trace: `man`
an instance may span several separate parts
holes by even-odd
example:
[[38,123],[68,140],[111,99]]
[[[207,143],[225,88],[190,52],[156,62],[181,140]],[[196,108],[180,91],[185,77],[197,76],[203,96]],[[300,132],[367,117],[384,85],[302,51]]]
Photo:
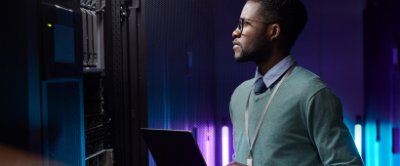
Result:
[[245,81],[235,89],[230,102],[230,113],[233,126],[234,144],[235,153],[233,162],[228,165],[233,166],[238,165],[271,166],[307,166],[330,165],[364,165],[358,153],[351,136],[343,121],[341,104],[339,99],[328,89],[318,76],[301,67],[297,66],[293,58],[290,54],[290,49],[307,22],[307,14],[304,6],[300,0],[248,0],[243,8],[238,26],[233,32],[233,47],[235,60],[239,62],[252,61],[256,63],[257,67],[255,78]]

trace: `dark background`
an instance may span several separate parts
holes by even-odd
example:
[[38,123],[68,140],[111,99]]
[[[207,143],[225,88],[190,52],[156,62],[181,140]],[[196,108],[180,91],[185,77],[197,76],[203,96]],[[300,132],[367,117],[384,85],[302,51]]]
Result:
[[[231,127],[229,116],[229,100],[234,89],[242,82],[253,77],[255,72],[255,65],[251,63],[236,63],[233,58],[231,33],[236,27],[245,0],[136,0],[114,0],[106,2],[104,33],[105,69],[102,73],[106,116],[111,119],[105,146],[114,150],[114,165],[148,165],[147,152],[139,132],[138,127],[189,130],[193,131],[200,149],[209,165],[221,165],[221,126]],[[363,136],[362,147],[362,156],[367,166],[375,165],[392,166],[400,164],[400,137],[399,133],[400,117],[400,74],[398,53],[400,34],[400,13],[397,9],[400,2],[395,0],[358,0],[354,1],[338,0],[303,0],[308,11],[309,20],[291,53],[300,65],[319,75],[336,95],[342,100],[345,123],[354,137],[354,125],[358,123],[362,125]],[[55,66],[47,61],[46,49],[41,25],[43,10],[40,6],[41,2],[58,4],[73,8],[79,8],[79,1],[48,0],[44,1],[23,0],[16,2],[8,1],[1,7],[0,94],[0,144],[41,156],[52,156],[46,149],[55,150],[57,155],[49,158],[68,164],[77,162],[84,165],[85,152],[83,124],[75,126],[67,124],[84,122],[85,103],[83,98],[86,86],[82,84],[87,73],[72,72],[72,76],[48,77],[48,66]],[[80,141],[71,143],[73,149],[52,143],[76,138],[67,133],[73,132]],[[77,60],[81,60],[82,49],[79,45],[81,41],[76,41]],[[59,158],[71,152],[80,152],[77,158]],[[58,113],[71,111],[72,120]],[[121,9],[129,10],[128,15],[122,16]],[[50,73],[58,73],[66,69],[53,69]],[[79,38],[79,20],[75,30]],[[78,63],[71,67],[83,68]],[[50,96],[54,96],[53,100],[47,100]],[[150,166],[154,164],[150,158]],[[234,149],[230,148],[231,155]]]

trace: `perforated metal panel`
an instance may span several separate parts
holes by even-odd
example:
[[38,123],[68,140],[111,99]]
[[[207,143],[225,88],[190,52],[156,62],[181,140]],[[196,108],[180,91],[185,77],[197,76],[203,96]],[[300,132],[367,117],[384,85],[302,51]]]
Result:
[[214,165],[214,143],[215,139],[214,130],[214,112],[215,108],[214,83],[214,63],[213,21],[211,1],[191,0],[182,1],[178,0],[161,1],[155,0],[146,0],[145,5],[146,28],[148,59],[148,126],[154,128],[196,130],[196,136],[198,144],[209,166]]

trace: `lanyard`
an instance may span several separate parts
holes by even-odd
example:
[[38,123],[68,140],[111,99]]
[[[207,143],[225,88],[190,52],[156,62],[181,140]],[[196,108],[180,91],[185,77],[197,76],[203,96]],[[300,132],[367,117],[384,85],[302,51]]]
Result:
[[251,165],[252,163],[252,156],[253,146],[256,140],[261,126],[264,121],[264,118],[267,111],[277,91],[281,85],[282,83],[288,76],[292,71],[294,68],[294,66],[293,66],[289,68],[289,69],[282,78],[277,84],[275,88],[273,88],[273,91],[270,97],[269,98],[264,110],[261,115],[256,128],[254,136],[251,142],[250,141],[249,132],[248,121],[249,104],[250,96],[253,91],[253,88],[250,92],[247,99],[245,114],[245,127],[247,139],[248,144],[249,148],[247,165]]

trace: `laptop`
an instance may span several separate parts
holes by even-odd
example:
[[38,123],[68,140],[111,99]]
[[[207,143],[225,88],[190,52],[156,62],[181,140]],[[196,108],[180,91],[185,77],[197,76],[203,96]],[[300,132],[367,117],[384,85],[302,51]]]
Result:
[[190,131],[174,130],[151,129],[149,128],[141,128],[140,131],[157,165],[158,166],[206,166],[206,163],[195,140]]

